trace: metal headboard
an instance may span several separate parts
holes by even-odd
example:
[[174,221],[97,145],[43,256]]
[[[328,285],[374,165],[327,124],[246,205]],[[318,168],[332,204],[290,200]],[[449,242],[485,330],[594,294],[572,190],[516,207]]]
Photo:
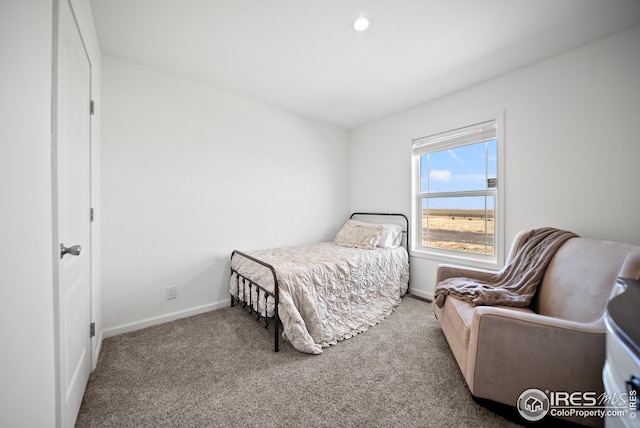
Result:
[[356,216],[392,216],[399,217],[404,219],[405,225],[405,230],[403,230],[403,234],[405,234],[405,247],[408,255],[409,254],[410,240],[409,221],[406,215],[399,213],[384,213],[362,212],[355,212],[351,214],[350,219],[352,219]]

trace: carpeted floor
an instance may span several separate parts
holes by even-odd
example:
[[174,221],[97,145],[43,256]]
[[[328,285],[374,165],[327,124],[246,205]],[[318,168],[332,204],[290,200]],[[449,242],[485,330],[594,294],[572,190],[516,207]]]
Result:
[[322,355],[310,355],[297,352],[285,340],[279,353],[273,353],[273,338],[239,307],[227,308],[106,339],[104,341],[96,370],[91,374],[77,422],[77,427],[255,427],[497,427],[518,426],[519,421],[507,412],[504,417],[473,400],[434,316],[431,303],[406,296],[392,315],[366,332],[325,350]]

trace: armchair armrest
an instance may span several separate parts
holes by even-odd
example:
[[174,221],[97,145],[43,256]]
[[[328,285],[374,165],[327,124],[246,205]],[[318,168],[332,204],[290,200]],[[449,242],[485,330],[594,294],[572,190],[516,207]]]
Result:
[[593,391],[600,394],[603,390],[601,373],[605,358],[605,326],[602,318],[590,323],[580,323],[502,307],[488,307],[477,307],[474,311],[467,363],[468,382],[473,395],[514,406],[520,394],[528,388],[555,391]]

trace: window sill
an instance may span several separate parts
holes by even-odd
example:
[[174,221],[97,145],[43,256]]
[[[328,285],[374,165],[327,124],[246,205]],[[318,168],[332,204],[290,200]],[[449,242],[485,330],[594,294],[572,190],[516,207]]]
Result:
[[416,249],[415,248],[411,250],[411,257],[414,257],[431,260],[444,263],[453,264],[492,270],[498,270],[502,267],[495,257],[474,257],[463,253],[428,251],[422,248]]

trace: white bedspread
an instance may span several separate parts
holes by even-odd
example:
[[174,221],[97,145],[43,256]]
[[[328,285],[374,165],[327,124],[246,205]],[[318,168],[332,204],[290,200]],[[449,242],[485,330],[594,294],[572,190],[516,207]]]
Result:
[[[326,347],[365,331],[391,314],[408,288],[409,269],[407,251],[402,247],[391,249],[360,249],[337,246],[333,241],[303,246],[245,252],[275,267],[279,287],[279,315],[284,327],[283,336],[299,351],[318,354]],[[273,276],[269,269],[236,254],[231,261],[231,267],[269,290],[273,291]],[[238,278],[234,273],[230,280],[230,291],[233,296],[245,300],[242,287],[238,288]],[[266,312],[270,317],[273,312],[273,301],[268,301]],[[260,313],[265,314],[263,297],[258,302]],[[253,295],[254,306],[257,300],[254,290]]]

